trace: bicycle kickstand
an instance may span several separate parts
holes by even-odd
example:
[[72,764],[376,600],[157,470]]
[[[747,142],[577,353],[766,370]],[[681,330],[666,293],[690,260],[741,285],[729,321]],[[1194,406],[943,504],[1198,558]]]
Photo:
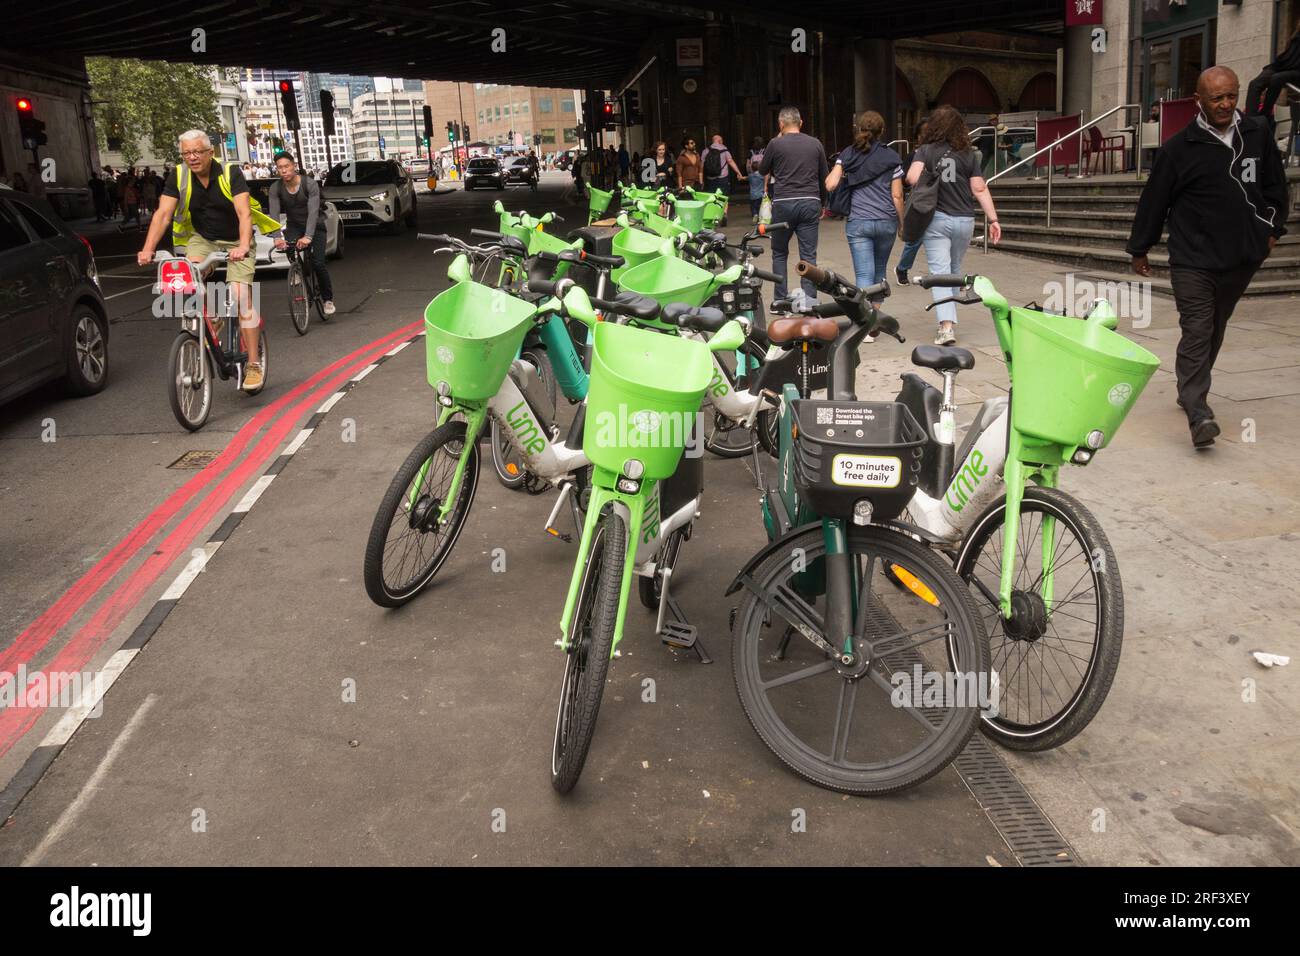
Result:
[[672,573],[672,568],[665,568],[655,571],[661,580],[661,593],[656,630],[663,643],[673,648],[694,650],[701,664],[709,664],[713,662],[698,634],[698,629],[688,621],[679,603],[671,596],[669,586]]

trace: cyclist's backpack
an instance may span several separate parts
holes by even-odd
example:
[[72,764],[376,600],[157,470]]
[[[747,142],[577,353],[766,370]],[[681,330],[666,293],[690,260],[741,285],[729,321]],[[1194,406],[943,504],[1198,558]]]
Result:
[[722,165],[721,156],[722,150],[710,146],[706,151],[703,167],[703,172],[706,179],[717,179],[722,177]]

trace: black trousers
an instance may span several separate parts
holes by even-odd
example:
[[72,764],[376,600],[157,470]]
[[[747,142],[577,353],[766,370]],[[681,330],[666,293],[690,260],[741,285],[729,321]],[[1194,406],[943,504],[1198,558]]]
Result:
[[1176,355],[1176,372],[1178,395],[1191,425],[1211,416],[1207,402],[1212,370],[1223,342],[1228,322],[1239,299],[1261,263],[1248,263],[1225,272],[1185,267],[1171,267],[1170,276],[1182,332]]
[[1271,118],[1275,104],[1287,82],[1300,85],[1300,71],[1286,70],[1275,73],[1266,68],[1249,83],[1245,107],[1245,115],[1262,115]]

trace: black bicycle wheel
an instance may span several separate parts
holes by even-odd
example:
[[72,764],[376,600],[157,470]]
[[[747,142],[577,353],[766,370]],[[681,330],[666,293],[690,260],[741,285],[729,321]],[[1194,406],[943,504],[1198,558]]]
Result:
[[[844,662],[840,644],[823,633],[827,609],[823,583],[825,545],[821,527],[798,534],[757,566],[734,618],[733,672],[742,707],[761,740],[794,773],[820,786],[850,794],[880,795],[915,786],[947,767],[970,739],[990,677],[987,638],[969,590],[937,554],[906,536],[879,526],[849,527],[847,541],[858,596],[852,662]],[[885,584],[885,572],[893,563],[908,567],[920,588],[904,592]],[[829,650],[809,638],[810,633],[830,645]]]
[[[465,442],[466,425],[462,422],[450,422],[429,433],[407,457],[390,483],[373,521],[366,547],[363,576],[367,594],[374,603],[386,607],[398,607],[410,600],[434,577],[449,555],[460,534],[474,498],[478,480],[479,458],[477,442]],[[444,522],[437,517],[448,492],[457,461],[467,448],[469,455],[455,506]]]
[[620,597],[626,547],[626,527],[619,513],[611,511],[603,515],[594,533],[574,610],[558,709],[551,764],[551,784],[562,795],[572,790],[581,774],[591,744],[609,666]]
[[[978,518],[957,555],[956,568],[976,599],[989,634],[993,667],[1001,679],[998,713],[982,715],[981,727],[985,734],[1011,750],[1040,751],[1060,746],[1084,729],[1102,706],[1118,667],[1123,637],[1123,588],[1115,553],[1095,517],[1078,501],[1060,490],[1029,486],[1022,500],[1012,595],[1013,616],[1008,620],[1001,616],[998,599],[1006,506],[1004,500],[997,501]],[[1055,518],[1056,530],[1050,560],[1043,562],[1044,518]],[[1045,568],[1053,570],[1053,592],[1050,607],[1042,592]]]
[[[201,364],[200,357],[201,352],[199,338],[191,333],[182,331],[173,341],[168,360],[169,402],[176,420],[189,431],[197,431],[207,422],[212,405],[213,367],[210,355],[205,355],[206,362]],[[202,370],[202,382],[198,380]]]
[[318,278],[316,274],[314,265],[309,263],[304,271],[304,277],[307,290],[308,300],[314,307],[316,314],[322,322],[328,321],[324,311],[324,301],[320,294]]
[[295,329],[299,335],[305,335],[308,330],[310,318],[310,301],[302,264],[296,258],[290,265],[287,276],[287,286],[290,316]]
[[[658,611],[662,593],[662,580],[658,574],[652,577],[637,575],[638,597],[643,606],[652,611]],[[675,569],[676,564],[684,538],[683,532],[679,530],[671,534],[663,549],[661,559],[662,566],[670,571]]]

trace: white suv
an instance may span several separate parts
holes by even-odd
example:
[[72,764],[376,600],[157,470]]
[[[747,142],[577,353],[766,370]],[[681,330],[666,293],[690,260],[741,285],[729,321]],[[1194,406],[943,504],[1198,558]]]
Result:
[[399,234],[406,225],[417,226],[416,194],[412,178],[395,160],[345,162],[334,166],[326,176],[323,186],[324,196],[335,206],[343,226],[382,226],[392,234]]

